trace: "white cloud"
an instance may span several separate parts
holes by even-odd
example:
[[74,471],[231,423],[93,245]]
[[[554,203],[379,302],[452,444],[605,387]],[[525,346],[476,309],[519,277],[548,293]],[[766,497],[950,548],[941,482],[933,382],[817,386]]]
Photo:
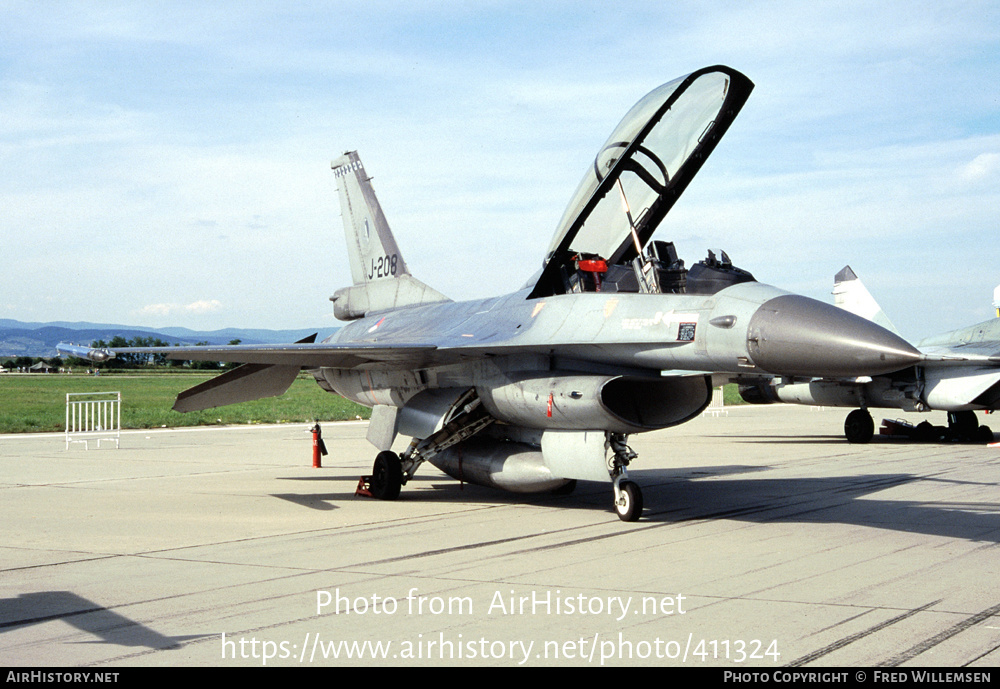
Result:
[[992,177],[995,177],[1000,167],[1000,154],[996,153],[984,153],[977,156],[961,170],[961,177],[969,181],[978,181]]
[[157,316],[161,317],[191,315],[204,315],[219,312],[223,306],[219,300],[200,300],[186,304],[166,303],[150,304],[132,312],[137,316]]

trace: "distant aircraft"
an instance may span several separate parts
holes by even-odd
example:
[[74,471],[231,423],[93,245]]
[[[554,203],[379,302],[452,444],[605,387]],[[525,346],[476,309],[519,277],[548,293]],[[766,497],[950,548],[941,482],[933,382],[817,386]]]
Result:
[[[731,68],[714,65],[655,88],[628,112],[598,153],[569,204],[538,272],[512,295],[455,303],[410,274],[356,151],[346,153],[332,163],[345,226],[353,283],[332,296],[334,314],[348,324],[322,343],[258,346],[150,348],[174,359],[243,362],[242,366],[181,394],[174,408],[186,412],[283,393],[301,368],[309,370],[321,387],[373,408],[367,438],[378,450],[369,484],[373,496],[393,500],[425,460],[461,480],[518,492],[570,490],[577,479],[611,482],[616,513],[625,522],[640,518],[643,495],[626,470],[636,456],[627,443],[629,434],[669,427],[695,418],[711,401],[713,382],[750,374],[833,378],[888,375],[919,362],[921,354],[895,334],[843,309],[759,283],[720,251],[686,269],[671,243],[650,238],[731,124],[753,89],[752,81]],[[95,360],[114,356],[115,352],[66,346],[61,351]],[[397,435],[413,439],[400,455],[391,450]]]
[[[754,403],[782,402],[826,406],[859,407],[848,415],[845,425],[845,435],[850,442],[864,444],[874,436],[874,423],[868,408],[894,408],[920,412],[939,410],[948,412],[948,427],[936,427],[925,421],[905,431],[917,440],[935,440],[992,441],[993,434],[989,427],[979,424],[975,410],[994,410],[1000,407],[1000,319],[993,319],[972,326],[921,340],[916,347],[924,355],[921,361],[898,371],[852,379],[844,377],[815,378],[810,380],[769,378],[742,382],[739,391],[746,401]],[[895,328],[849,265],[835,276],[834,297],[837,306],[896,332]]]

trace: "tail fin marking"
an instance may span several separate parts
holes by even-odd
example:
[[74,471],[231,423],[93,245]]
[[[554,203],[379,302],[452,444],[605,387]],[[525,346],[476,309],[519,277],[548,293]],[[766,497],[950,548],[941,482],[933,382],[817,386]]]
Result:
[[353,286],[338,290],[331,299],[334,303],[335,316],[343,321],[362,317],[370,312],[384,311],[419,304],[449,301],[445,296],[416,279],[410,274],[375,194],[374,190],[356,151],[351,151],[334,160],[331,166],[338,183],[338,193],[343,219]]
[[343,216],[352,278],[355,285],[365,284],[372,280],[393,278],[409,273],[372,187],[371,180],[366,174],[357,152],[349,152],[332,162],[333,172],[338,181],[338,194]]

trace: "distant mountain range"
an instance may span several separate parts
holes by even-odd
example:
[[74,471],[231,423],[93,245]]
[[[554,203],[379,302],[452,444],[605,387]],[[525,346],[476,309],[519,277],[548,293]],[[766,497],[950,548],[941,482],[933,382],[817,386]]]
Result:
[[156,329],[134,326],[80,322],[64,322],[32,323],[0,318],[0,357],[8,358],[20,356],[41,357],[54,357],[57,353],[55,348],[59,341],[87,345],[96,340],[108,341],[115,336],[120,336],[128,340],[138,337],[155,337],[172,344],[191,345],[201,341],[211,344],[225,344],[238,338],[244,344],[258,344],[291,343],[318,332],[317,342],[330,335],[336,328],[321,328],[294,330],[278,330],[229,328],[213,331],[196,331],[179,327],[171,327]]

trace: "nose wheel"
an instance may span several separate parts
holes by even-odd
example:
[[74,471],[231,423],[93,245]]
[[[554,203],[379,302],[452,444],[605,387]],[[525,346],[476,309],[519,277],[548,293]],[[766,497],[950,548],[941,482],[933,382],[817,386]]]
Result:
[[616,512],[622,521],[630,522],[639,521],[643,508],[643,499],[640,487],[635,483],[629,480],[626,467],[636,457],[636,453],[627,446],[627,436],[620,434],[609,434],[607,438],[614,453],[609,468],[614,490],[614,504]]
[[643,499],[641,490],[637,483],[629,481],[621,481],[616,487],[616,495],[615,506],[616,512],[622,521],[631,522],[638,521],[641,515],[643,508]]
[[850,443],[867,443],[871,441],[874,435],[874,422],[870,413],[865,409],[858,409],[851,412],[848,416],[845,422],[845,436]]

